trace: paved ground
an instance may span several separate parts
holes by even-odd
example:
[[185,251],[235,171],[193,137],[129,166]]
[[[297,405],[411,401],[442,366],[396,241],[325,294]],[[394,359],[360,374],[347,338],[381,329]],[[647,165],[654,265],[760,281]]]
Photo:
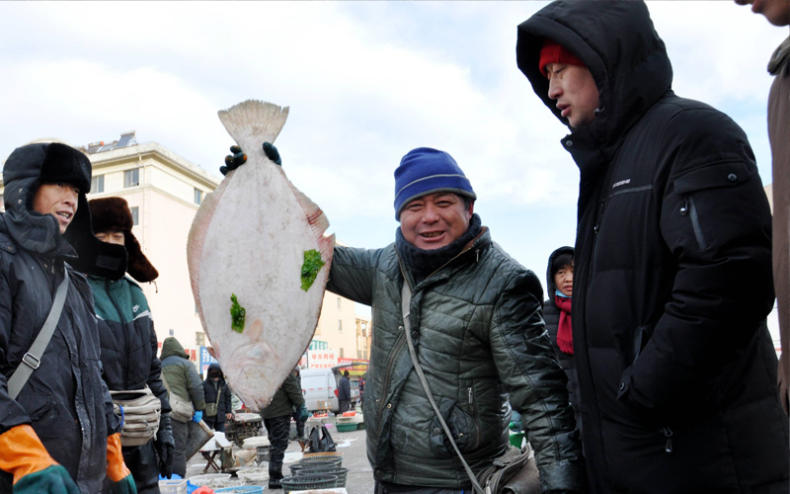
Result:
[[[326,420],[328,427],[337,446],[337,451],[342,457],[342,466],[348,469],[346,488],[347,494],[373,494],[374,484],[372,470],[367,460],[365,444],[365,430],[357,430],[350,432],[337,432],[332,420]],[[191,458],[188,464],[187,477],[194,485],[205,485],[213,488],[230,487],[244,485],[257,485],[266,486],[268,482],[268,464],[264,462],[258,462],[252,457],[248,464],[240,469],[236,476],[230,478],[227,474],[217,473],[210,469],[208,473],[203,472],[207,461],[199,454]],[[290,442],[284,459],[283,475],[290,475],[289,465],[296,463],[302,458],[301,448],[295,440]],[[233,447],[234,454],[238,456],[241,449]],[[310,430],[309,423],[306,432]],[[270,492],[268,488],[263,492]]]

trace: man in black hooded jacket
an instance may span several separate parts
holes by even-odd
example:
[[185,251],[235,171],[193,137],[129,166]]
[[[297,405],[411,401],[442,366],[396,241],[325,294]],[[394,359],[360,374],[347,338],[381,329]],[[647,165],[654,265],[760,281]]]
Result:
[[[101,272],[110,275],[121,267],[111,262],[120,247],[102,244],[92,234],[90,213],[86,197],[91,181],[91,163],[83,153],[59,143],[36,143],[17,148],[9,156],[3,168],[5,213],[0,214],[0,492],[20,494],[58,494],[79,492],[90,494],[100,493],[106,476],[111,493],[136,493],[133,479],[123,460],[120,441],[120,422],[114,414],[109,393],[102,377],[100,340],[89,286],[85,278],[68,264],[77,259],[75,247],[85,259],[106,258]],[[28,352],[47,318],[58,287],[68,274],[66,298],[54,332],[39,360],[29,358]],[[15,398],[10,390],[9,378],[25,361],[36,367]],[[80,240],[66,241],[73,233]]]
[[553,2],[518,27],[517,62],[540,98],[572,131],[562,141],[581,171],[572,314],[573,342],[582,402],[583,441],[591,493],[788,492],[788,425],[776,395],[776,356],[764,320],[772,307],[770,211],[746,136],[730,118],[707,105],[676,96],[671,89],[672,69],[665,49],[642,2]]

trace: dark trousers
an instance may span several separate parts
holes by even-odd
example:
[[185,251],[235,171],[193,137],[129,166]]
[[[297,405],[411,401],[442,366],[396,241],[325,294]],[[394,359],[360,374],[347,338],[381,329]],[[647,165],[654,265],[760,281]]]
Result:
[[221,417],[218,414],[213,416],[204,416],[203,419],[206,424],[214,430],[220,432],[225,432],[225,421],[223,416],[221,421],[216,420]]
[[159,474],[158,467],[157,454],[155,450],[153,439],[141,446],[123,447],[122,452],[125,463],[131,472],[133,476],[137,489],[138,494],[159,494],[158,479]]
[[184,423],[177,420],[172,420],[172,429],[175,445],[173,453],[173,473],[177,474],[185,479],[186,463],[188,459],[185,454],[186,452],[186,447],[189,442],[190,436],[197,435],[200,431],[200,426],[196,423],[192,421]]
[[351,401],[349,400],[340,400],[339,403],[339,413],[342,413],[349,410],[350,408]]
[[267,430],[270,443],[269,478],[271,484],[279,484],[280,479],[283,477],[282,470],[284,454],[287,447],[291,416],[286,414],[285,416],[270,418],[264,418],[264,424]]

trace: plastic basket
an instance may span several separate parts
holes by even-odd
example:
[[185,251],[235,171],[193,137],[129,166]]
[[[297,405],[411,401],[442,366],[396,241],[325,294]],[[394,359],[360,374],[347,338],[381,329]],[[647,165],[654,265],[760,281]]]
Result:
[[355,423],[342,423],[338,422],[336,427],[338,432],[351,432],[357,430],[357,424]]
[[331,470],[309,471],[300,470],[294,475],[297,477],[302,477],[306,475],[335,475],[337,478],[336,484],[332,487],[345,487],[346,485],[348,470],[347,468],[340,467]]
[[187,480],[181,479],[163,479],[158,481],[158,484],[161,494],[187,494]]
[[334,465],[338,467],[342,465],[342,456],[312,456],[310,457],[303,457],[298,463],[302,465],[330,464]]
[[335,487],[337,480],[337,475],[321,475],[309,475],[294,477],[295,476],[281,478],[281,485],[284,491],[287,492],[295,490],[318,489]]
[[215,493],[242,494],[262,494],[264,489],[263,486],[239,486],[237,487],[231,487],[215,489],[214,490]]

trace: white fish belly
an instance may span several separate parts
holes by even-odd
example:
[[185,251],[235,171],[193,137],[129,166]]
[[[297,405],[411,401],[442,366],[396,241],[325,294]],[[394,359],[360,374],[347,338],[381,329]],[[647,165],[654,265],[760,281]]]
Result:
[[[251,156],[250,162],[234,171],[217,205],[205,235],[198,279],[199,300],[206,329],[220,364],[233,389],[251,409],[260,409],[267,404],[281,383],[296,364],[309,343],[317,322],[329,269],[329,263],[320,269],[315,281],[306,292],[301,287],[301,272],[305,251],[313,250],[320,251],[319,238],[309,224],[304,210],[280,169],[256,156]],[[238,302],[246,311],[245,325],[241,334],[231,329],[231,294],[236,294]]]

